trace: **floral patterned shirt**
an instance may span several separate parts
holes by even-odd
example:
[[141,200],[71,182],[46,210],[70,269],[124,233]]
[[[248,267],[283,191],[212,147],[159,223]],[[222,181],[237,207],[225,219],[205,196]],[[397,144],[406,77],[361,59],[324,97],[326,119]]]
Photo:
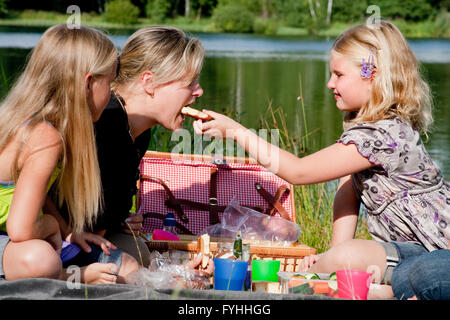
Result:
[[410,125],[397,118],[383,120],[373,123],[360,123],[344,131],[338,141],[346,145],[351,143],[355,144],[360,154],[367,158],[375,166],[352,175],[353,186],[359,198],[366,208],[368,213],[368,229],[374,240],[385,241],[415,242],[422,245],[429,251],[446,248],[450,237],[450,185],[445,181],[439,168],[433,161],[425,149],[418,131],[413,129]]

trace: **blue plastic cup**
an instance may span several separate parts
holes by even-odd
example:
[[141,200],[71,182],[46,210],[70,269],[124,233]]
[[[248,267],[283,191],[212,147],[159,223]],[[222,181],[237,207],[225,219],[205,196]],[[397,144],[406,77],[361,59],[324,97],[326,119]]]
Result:
[[230,259],[214,258],[214,290],[230,290],[239,291],[243,290],[243,284],[247,274],[248,262],[237,260]]

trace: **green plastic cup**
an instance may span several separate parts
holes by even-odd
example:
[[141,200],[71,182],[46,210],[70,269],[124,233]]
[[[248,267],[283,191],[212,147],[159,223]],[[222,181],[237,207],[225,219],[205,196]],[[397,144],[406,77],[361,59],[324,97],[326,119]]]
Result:
[[252,260],[252,281],[261,281],[278,282],[278,274],[280,267],[280,261],[272,260]]

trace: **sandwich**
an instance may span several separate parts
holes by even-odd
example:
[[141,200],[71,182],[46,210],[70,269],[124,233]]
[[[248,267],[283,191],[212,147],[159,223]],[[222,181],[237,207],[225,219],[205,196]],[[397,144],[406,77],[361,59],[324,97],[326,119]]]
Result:
[[203,112],[191,107],[186,106],[181,109],[181,114],[185,115],[183,116],[188,116],[193,118],[197,120],[199,119],[205,121],[213,119],[211,116]]

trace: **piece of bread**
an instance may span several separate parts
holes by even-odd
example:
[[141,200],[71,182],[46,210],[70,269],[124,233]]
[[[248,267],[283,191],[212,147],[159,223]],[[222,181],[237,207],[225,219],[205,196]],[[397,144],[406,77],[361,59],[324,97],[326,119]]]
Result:
[[209,120],[213,119],[211,116],[205,113],[191,107],[186,106],[181,109],[181,113],[186,116],[188,116],[198,120],[199,119],[206,121]]
[[202,256],[201,269],[206,269],[207,266],[209,261],[210,253],[210,236],[207,234],[203,234],[203,235],[199,237],[197,242],[198,244],[197,248],[200,254],[202,252]]
[[218,253],[215,257],[218,258],[229,259],[236,260],[236,257],[235,257],[233,252],[229,251],[225,252]]

